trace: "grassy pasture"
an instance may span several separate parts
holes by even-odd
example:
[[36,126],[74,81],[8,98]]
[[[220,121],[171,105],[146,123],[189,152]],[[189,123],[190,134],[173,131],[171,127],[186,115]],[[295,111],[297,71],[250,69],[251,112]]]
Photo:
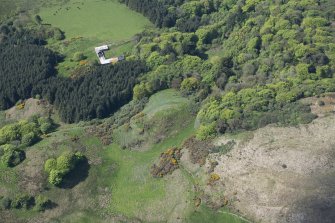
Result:
[[131,40],[134,35],[140,32],[146,27],[151,25],[150,21],[140,14],[128,9],[125,5],[121,4],[115,0],[108,1],[98,0],[69,0],[64,4],[54,4],[49,6],[41,7],[37,14],[41,16],[44,24],[49,24],[60,29],[65,32],[65,41],[53,41],[49,42],[49,47],[54,50],[66,56],[65,61],[59,64],[58,69],[61,75],[69,76],[73,70],[79,66],[79,63],[71,60],[75,52],[81,52],[86,56],[88,61],[98,61],[94,52],[94,47],[104,44],[111,45],[111,50],[105,54],[109,57],[129,53],[134,45]]
[[180,95],[181,94],[173,89],[169,89],[157,93],[151,97],[143,112],[149,116],[154,116],[157,112],[166,110],[179,108],[187,104],[188,100]]
[[97,39],[103,41],[118,41],[130,38],[137,33],[142,31],[144,27],[150,25],[150,22],[140,14],[130,10],[126,6],[115,1],[89,0],[70,0],[69,2],[60,6],[45,7],[41,8],[39,14],[43,20],[43,23],[49,23],[56,27],[58,27],[65,32],[67,39],[80,36],[83,37]]

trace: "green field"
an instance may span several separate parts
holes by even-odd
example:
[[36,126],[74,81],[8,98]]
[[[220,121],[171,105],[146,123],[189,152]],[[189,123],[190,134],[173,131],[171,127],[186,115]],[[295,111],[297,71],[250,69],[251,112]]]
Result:
[[118,41],[130,38],[137,33],[142,31],[145,26],[149,26],[150,22],[146,18],[114,0],[110,1],[94,0],[70,0],[69,2],[60,6],[45,7],[41,8],[39,13],[44,23],[47,23],[59,28],[64,31],[67,38],[68,39],[81,36],[81,37],[97,39],[97,40],[111,42]]
[[86,60],[91,62],[98,61],[94,51],[94,47],[104,44],[110,45],[110,51],[105,52],[107,57],[118,56],[122,54],[129,54],[135,44],[131,39],[134,35],[143,31],[145,27],[151,26],[149,20],[140,14],[130,10],[124,5],[114,0],[105,1],[101,0],[70,0],[63,4],[54,4],[48,7],[41,7],[37,14],[41,16],[43,25],[46,26],[50,25],[61,29],[65,34],[65,40],[61,41],[49,41],[48,47],[64,55],[66,60],[58,65],[58,70],[60,75],[69,76],[73,74],[75,69],[80,68],[79,62],[72,61],[73,55],[77,52],[82,52],[87,58]]
[[181,94],[173,89],[169,89],[157,93],[151,97],[143,112],[149,116],[154,116],[157,112],[172,109],[179,109],[183,107],[187,104],[188,100],[180,95]]

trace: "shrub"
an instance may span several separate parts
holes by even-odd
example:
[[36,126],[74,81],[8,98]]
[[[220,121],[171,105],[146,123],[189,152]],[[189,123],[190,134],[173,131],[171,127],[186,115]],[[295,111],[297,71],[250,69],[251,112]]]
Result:
[[216,125],[214,121],[213,123],[212,123],[208,125],[201,125],[198,129],[196,133],[196,138],[200,140],[204,140],[209,139],[215,137],[216,133]]
[[73,61],[78,62],[82,60],[85,60],[86,58],[86,56],[81,52],[78,52],[74,53],[73,57]]
[[45,163],[44,168],[44,170],[49,173],[52,172],[50,171],[57,168],[57,163],[56,159],[50,158],[52,159],[48,159]]
[[35,205],[35,201],[34,197],[27,195],[19,195],[14,199],[12,203],[12,207],[18,209],[24,208],[25,209],[29,209]]
[[151,85],[150,87],[149,83],[142,83],[135,85],[135,87],[133,89],[133,98],[136,100],[140,100],[144,98],[149,96],[153,93],[152,90]]
[[4,152],[3,156],[1,158],[2,161],[5,166],[9,167],[13,167],[21,163],[25,158],[25,152],[21,150],[14,148],[16,149],[11,149]]
[[50,123],[43,123],[40,127],[41,132],[44,134],[46,134],[52,131],[53,127],[54,126]]
[[21,143],[25,145],[30,146],[37,142],[38,141],[38,137],[34,132],[30,132],[30,133],[23,135],[22,140],[21,138]]
[[178,160],[179,160],[181,156],[180,149],[176,148],[170,148],[165,151],[166,152],[161,153],[160,158],[158,165],[155,164],[151,167],[151,171],[150,171],[153,177],[162,177],[168,174],[173,172],[175,169],[179,168]]
[[50,184],[57,186],[61,185],[64,175],[64,173],[62,173],[62,172],[58,170],[53,169],[49,172],[49,176],[48,180]]
[[199,84],[199,80],[197,78],[193,77],[189,77],[189,78],[184,79],[181,84],[181,90],[183,90],[189,92],[195,91],[198,88]]
[[1,208],[7,210],[5,209],[9,209],[11,208],[12,200],[10,198],[6,197],[5,197],[1,199]]
[[213,172],[210,176],[210,180],[212,181],[216,181],[220,179],[220,176],[218,174],[214,173]]
[[85,157],[85,156],[79,152],[74,153],[70,152],[65,152],[56,159],[49,159],[45,162],[44,169],[48,174],[49,172],[49,177],[48,179],[50,184],[57,186],[61,185],[63,181],[63,178],[75,168],[78,162],[86,158]]
[[51,200],[44,196],[40,195],[38,195],[35,199],[35,210],[40,211],[40,212],[50,208],[51,204],[52,204]]

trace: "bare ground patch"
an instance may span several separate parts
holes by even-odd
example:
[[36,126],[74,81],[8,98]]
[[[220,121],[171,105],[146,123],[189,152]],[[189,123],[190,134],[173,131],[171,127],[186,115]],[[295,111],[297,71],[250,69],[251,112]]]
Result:
[[[307,125],[302,125],[298,127],[274,127],[269,126],[255,131],[252,139],[246,142],[238,143],[232,151],[225,155],[212,154],[209,158],[217,160],[218,164],[214,171],[219,174],[221,180],[214,186],[209,186],[204,190],[208,196],[217,197],[226,196],[233,208],[257,222],[332,222],[335,218],[335,169],[334,165],[335,155],[335,116],[331,115],[323,118],[319,118]],[[226,142],[227,137],[220,137],[216,143]]]
[[53,108],[49,103],[44,100],[41,100],[30,98],[21,103],[20,105],[12,107],[5,112],[6,119],[11,120],[17,120],[26,119],[34,115],[48,116],[53,112]]

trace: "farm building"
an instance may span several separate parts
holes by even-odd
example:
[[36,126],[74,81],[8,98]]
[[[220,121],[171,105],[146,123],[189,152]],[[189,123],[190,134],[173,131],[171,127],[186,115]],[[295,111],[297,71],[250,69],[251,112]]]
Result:
[[104,46],[95,47],[95,51],[99,59],[100,63],[101,64],[105,64],[116,63],[116,62],[124,60],[124,56],[123,55],[118,57],[114,57],[109,59],[106,59],[105,56],[104,51],[110,50],[109,49],[108,45],[102,45]]

